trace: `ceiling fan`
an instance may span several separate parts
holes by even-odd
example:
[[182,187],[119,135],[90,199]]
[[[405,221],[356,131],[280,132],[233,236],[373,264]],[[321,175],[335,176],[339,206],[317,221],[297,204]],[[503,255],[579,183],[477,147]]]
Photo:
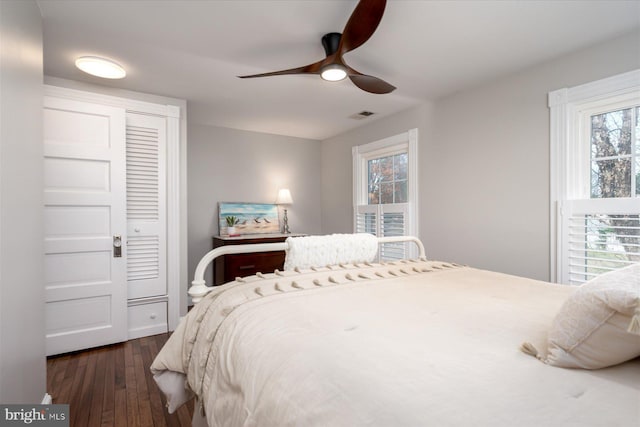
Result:
[[237,76],[241,78],[251,78],[295,74],[318,74],[324,79],[330,81],[338,81],[348,77],[356,86],[365,91],[376,94],[384,94],[389,93],[396,89],[394,86],[376,77],[363,74],[348,66],[343,58],[344,54],[361,46],[372,36],[381,21],[386,4],[386,0],[360,0],[350,17],[344,29],[342,34],[334,32],[326,34],[322,37],[322,44],[326,53],[326,59],[301,67],[278,71],[252,75]]

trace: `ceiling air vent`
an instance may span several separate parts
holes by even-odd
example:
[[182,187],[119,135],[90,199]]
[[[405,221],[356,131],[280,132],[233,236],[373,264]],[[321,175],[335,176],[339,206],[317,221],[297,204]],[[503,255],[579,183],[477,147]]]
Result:
[[375,114],[374,112],[368,111],[361,111],[361,112],[354,114],[348,117],[358,120],[364,119]]

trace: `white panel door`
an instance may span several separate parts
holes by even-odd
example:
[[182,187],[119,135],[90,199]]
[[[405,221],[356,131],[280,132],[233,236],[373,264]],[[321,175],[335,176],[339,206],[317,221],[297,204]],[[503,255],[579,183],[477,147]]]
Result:
[[166,135],[167,131],[166,118],[162,117],[130,113],[126,117],[126,128],[127,210],[127,226],[128,230],[127,251],[128,255],[127,264],[128,298],[135,299],[167,295],[166,254]]
[[[47,355],[56,354],[124,341],[127,339],[127,295],[125,239],[126,241],[125,109],[45,96],[44,103],[44,160],[46,339]],[[116,257],[114,235],[122,238],[121,257]]]

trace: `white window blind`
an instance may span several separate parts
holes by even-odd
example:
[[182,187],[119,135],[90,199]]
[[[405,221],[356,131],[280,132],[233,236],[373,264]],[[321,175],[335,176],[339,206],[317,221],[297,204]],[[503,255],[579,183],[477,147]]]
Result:
[[628,212],[640,212],[639,202],[632,199],[622,200],[602,199],[604,200],[578,200],[566,201],[562,205],[564,256],[563,263],[565,267],[565,283],[580,284],[600,274],[621,268],[636,262],[640,262],[640,215]]
[[[360,205],[356,207],[356,232],[361,233],[369,233],[379,237],[400,236],[409,235],[408,231],[407,233],[409,206],[406,202],[402,204],[394,204]],[[380,246],[379,254],[379,258],[385,260],[397,260],[407,258],[407,243],[386,243]]]

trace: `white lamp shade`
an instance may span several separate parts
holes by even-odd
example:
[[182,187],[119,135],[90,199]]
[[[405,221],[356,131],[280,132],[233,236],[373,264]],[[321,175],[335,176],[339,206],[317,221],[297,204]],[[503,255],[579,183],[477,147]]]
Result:
[[77,59],[75,63],[79,69],[89,74],[99,77],[110,79],[120,79],[126,76],[125,70],[118,64],[113,61],[103,58],[92,56],[84,56]]
[[280,189],[278,193],[277,198],[275,203],[279,205],[286,205],[293,204],[293,202],[291,194],[289,190],[290,189]]

